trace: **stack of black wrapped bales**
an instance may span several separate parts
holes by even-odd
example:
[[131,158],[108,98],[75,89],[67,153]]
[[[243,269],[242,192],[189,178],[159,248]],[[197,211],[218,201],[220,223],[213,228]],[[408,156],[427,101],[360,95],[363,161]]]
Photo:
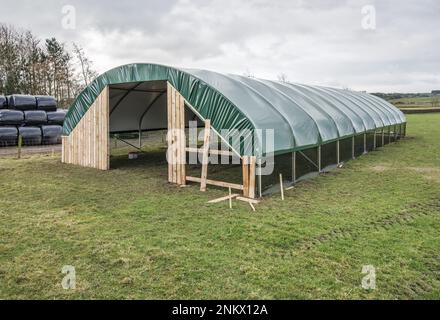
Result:
[[22,144],[27,145],[56,144],[61,143],[62,126],[65,117],[66,111],[61,109],[57,109],[57,103],[54,97],[48,96],[12,95],[7,97],[0,95],[0,146],[13,146],[17,145],[19,136],[22,136]]

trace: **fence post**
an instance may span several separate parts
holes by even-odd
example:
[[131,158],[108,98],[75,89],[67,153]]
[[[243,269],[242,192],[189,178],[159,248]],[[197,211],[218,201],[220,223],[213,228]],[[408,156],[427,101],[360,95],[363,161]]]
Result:
[[21,157],[22,141],[22,137],[20,134],[18,137],[17,153],[17,158],[20,159]]

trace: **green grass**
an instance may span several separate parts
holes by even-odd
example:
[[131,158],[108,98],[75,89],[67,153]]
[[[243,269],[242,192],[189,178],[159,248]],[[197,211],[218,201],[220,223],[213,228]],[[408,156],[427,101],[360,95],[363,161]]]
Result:
[[421,109],[432,108],[433,106],[432,101],[433,97],[427,96],[429,97],[415,97],[407,98],[393,99],[388,101],[393,104],[397,107],[401,109],[418,109],[423,108]]
[[[82,299],[86,298],[147,299],[217,299],[328,299],[440,299],[440,141],[440,114],[408,116],[408,138],[348,163],[343,168],[299,184],[295,189],[286,192],[286,200],[282,202],[278,194],[269,197],[259,204],[255,213],[244,203],[235,203],[231,211],[226,203],[208,204],[208,200],[225,195],[224,190],[210,188],[206,193],[199,192],[197,186],[181,188],[166,184],[167,173],[162,153],[156,152],[131,163],[118,157],[113,163],[116,169],[104,172],[62,164],[58,157],[34,156],[19,160],[9,158],[0,160],[0,298]],[[376,266],[377,289],[369,291],[361,288],[362,265]],[[63,265],[75,265],[77,276],[77,290],[64,290],[61,286]]]

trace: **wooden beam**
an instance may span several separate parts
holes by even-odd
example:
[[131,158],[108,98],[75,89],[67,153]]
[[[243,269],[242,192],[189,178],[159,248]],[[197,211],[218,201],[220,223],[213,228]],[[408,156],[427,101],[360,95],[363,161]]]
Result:
[[172,171],[173,183],[177,184],[177,164],[176,166],[177,159],[176,130],[175,132],[176,124],[176,99],[175,90],[173,86],[171,93],[171,100],[172,116],[171,120],[172,140],[172,144],[173,160]]
[[[243,190],[243,186],[238,184],[231,183],[213,180],[206,179],[206,184],[220,187],[229,188],[236,190]],[[201,183],[201,178],[189,176],[186,176],[186,180],[192,182]]]
[[210,132],[210,121],[208,118],[205,122],[204,142],[203,149],[202,164],[201,183],[200,190],[202,191],[206,191],[207,180],[207,176],[209,157]]
[[168,171],[168,182],[172,183],[173,182],[172,171],[173,170],[172,163],[172,157],[173,153],[171,148],[172,144],[172,138],[171,134],[172,134],[171,130],[172,123],[171,118],[172,120],[171,96],[173,87],[168,83],[167,84],[167,126],[168,130],[167,135],[167,143],[168,147],[167,151]]
[[254,204],[256,204],[260,203],[260,201],[255,199],[248,198],[246,197],[239,196],[235,198],[237,199],[236,200],[242,201]]
[[255,177],[256,171],[256,158],[255,156],[251,156],[250,158],[249,156],[249,185],[248,183],[249,191],[249,195],[248,193],[249,198],[255,198],[255,189],[256,181]]
[[[209,154],[216,155],[234,156],[234,153],[230,151],[225,150],[221,150],[209,149]],[[185,150],[186,152],[199,153],[203,153],[204,151],[204,149],[200,148],[196,148],[186,147]]]
[[243,188],[243,195],[246,197],[250,196],[249,195],[249,157],[247,156],[243,156],[242,159],[242,170]]
[[281,196],[281,198],[284,202],[284,186],[283,181],[282,174],[279,174],[280,186]]
[[231,194],[229,195],[215,199],[208,201],[208,203],[216,203],[228,200],[230,200],[239,196],[239,194]]
[[180,176],[181,184],[182,185],[186,185],[186,154],[185,149],[186,145],[185,128],[185,105],[183,95],[182,97],[179,93],[180,107],[180,121],[181,119],[180,126],[180,145],[179,152],[181,161],[180,161],[179,165],[181,168],[180,173],[181,171],[181,178]]
[[180,161],[181,163],[181,151],[183,150],[180,150],[181,144],[180,146],[181,140],[181,123],[180,102],[179,95],[177,91],[178,90],[174,90],[175,112],[175,124],[174,129],[176,137],[175,142],[175,146],[176,146],[175,150],[176,164],[175,162],[176,178],[176,184],[181,185],[182,176]]

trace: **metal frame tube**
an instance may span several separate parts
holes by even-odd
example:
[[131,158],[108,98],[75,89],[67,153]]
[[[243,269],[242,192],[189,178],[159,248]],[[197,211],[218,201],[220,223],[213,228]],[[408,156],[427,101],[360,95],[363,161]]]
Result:
[[296,151],[292,153],[292,177],[293,183],[296,183]]
[[355,136],[353,136],[352,139],[352,158],[354,161],[355,157]]
[[336,147],[337,151],[336,149],[337,155],[337,165],[341,164],[340,163],[340,140],[338,140],[337,143]]
[[318,171],[320,172],[322,171],[321,168],[322,170],[321,165],[322,165],[321,158],[321,146],[322,145],[318,146]]
[[368,153],[367,148],[367,133],[364,133],[364,154]]
[[373,150],[376,150],[377,146],[377,141],[376,140],[377,136],[377,132],[375,129],[374,136],[374,143]]
[[382,145],[380,146],[384,147],[385,143],[385,131],[383,127],[382,130]]

